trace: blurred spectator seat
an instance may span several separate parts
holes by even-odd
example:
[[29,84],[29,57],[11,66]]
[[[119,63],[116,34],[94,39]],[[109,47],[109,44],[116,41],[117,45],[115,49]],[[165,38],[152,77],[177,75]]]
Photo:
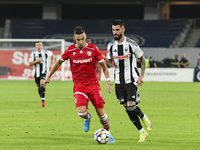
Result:
[[0,75],[9,75],[10,73],[10,69],[6,66],[0,66]]
[[196,47],[200,47],[200,40],[199,40],[196,46]]
[[[111,23],[112,25],[113,20],[11,20],[11,32],[12,38],[43,38],[48,35],[57,34],[73,34],[73,31],[76,26],[83,26],[88,34],[112,34]],[[176,38],[184,29],[188,23],[188,20],[122,20],[125,22],[125,26],[126,30],[125,34],[133,34],[138,35],[145,39],[144,44],[140,47],[170,47],[170,46]]]

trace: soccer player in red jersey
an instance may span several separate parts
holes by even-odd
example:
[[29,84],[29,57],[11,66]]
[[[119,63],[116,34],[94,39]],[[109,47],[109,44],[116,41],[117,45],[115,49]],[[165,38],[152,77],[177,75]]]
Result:
[[[112,83],[110,82],[109,73],[103,57],[99,49],[94,45],[90,43],[86,43],[87,36],[83,27],[77,26],[74,30],[74,39],[77,43],[69,46],[61,56],[61,57],[56,63],[53,67],[45,82],[44,86],[50,82],[50,78],[54,73],[61,65],[64,61],[69,59],[71,68],[72,75],[74,86],[73,90],[74,94],[76,108],[79,116],[84,119],[83,127],[85,132],[88,132],[90,127],[91,114],[88,111],[88,99],[90,100],[95,108],[98,115],[103,128],[109,131],[109,119],[107,115],[104,110],[104,103],[105,103],[96,74],[96,61],[98,61],[102,68],[105,76],[107,79],[107,92],[111,93],[112,87],[111,88]],[[108,142],[113,144],[115,141],[110,133],[110,138]]]

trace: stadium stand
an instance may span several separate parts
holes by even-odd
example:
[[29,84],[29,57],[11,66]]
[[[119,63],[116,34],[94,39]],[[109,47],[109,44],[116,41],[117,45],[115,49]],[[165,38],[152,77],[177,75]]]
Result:
[[200,42],[199,40],[196,46],[196,47],[200,47]]
[[196,47],[200,47],[200,40],[199,40],[196,45]]
[[[78,25],[82,26],[86,29],[87,33],[94,34],[111,34],[111,25],[114,20],[11,20],[11,38],[43,38],[48,35],[55,34],[72,34],[74,29]],[[188,24],[188,20],[124,20],[126,30],[125,34],[131,34],[138,35],[145,39],[145,41],[141,47],[170,47],[178,36],[183,32]]]

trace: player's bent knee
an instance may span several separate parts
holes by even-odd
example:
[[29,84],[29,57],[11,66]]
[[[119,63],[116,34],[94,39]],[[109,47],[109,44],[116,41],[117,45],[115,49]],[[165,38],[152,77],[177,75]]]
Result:
[[40,88],[44,88],[44,84],[40,84]]
[[83,113],[79,113],[78,111],[78,115],[82,118],[87,118],[88,112],[87,111]]
[[134,111],[136,109],[136,105],[132,105],[134,106],[129,106],[125,107],[126,111]]
[[46,80],[42,79],[40,80],[40,84],[44,84],[44,81]]

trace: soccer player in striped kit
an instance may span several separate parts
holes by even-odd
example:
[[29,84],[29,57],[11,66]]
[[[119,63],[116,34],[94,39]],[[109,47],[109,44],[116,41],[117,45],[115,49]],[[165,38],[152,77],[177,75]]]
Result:
[[[98,61],[102,68],[105,76],[107,79],[107,92],[111,93],[112,88],[111,86],[112,84],[109,77],[109,72],[105,63],[102,55],[99,49],[95,45],[90,43],[86,43],[86,38],[87,38],[84,27],[78,26],[74,29],[74,39],[77,43],[69,46],[61,56],[61,57],[55,64],[45,81],[45,85],[50,82],[50,78],[54,73],[61,65],[64,61],[69,59],[70,63],[73,80],[74,86],[73,90],[74,94],[76,108],[79,116],[84,119],[83,128],[85,132],[88,132],[90,128],[91,117],[92,115],[88,111],[88,98],[95,108],[96,112],[103,127],[105,129],[108,131],[110,130],[109,119],[104,109],[104,105],[105,101],[101,92],[101,89],[98,80],[96,76],[96,61]],[[108,143],[115,143],[115,141],[111,134]]]
[[49,71],[49,57],[50,59],[50,68],[52,68],[53,62],[53,54],[52,52],[48,50],[45,50],[44,51],[42,42],[39,41],[35,43],[35,46],[36,50],[32,51],[30,55],[29,62],[29,66],[33,66],[35,73],[34,78],[35,76],[35,82],[38,88],[38,92],[41,98],[41,103],[42,107],[45,107],[45,88],[43,86],[45,80]]
[[[148,137],[148,133],[145,131],[140,122],[140,118],[142,120],[145,126],[148,131],[151,131],[152,127],[151,123],[147,117],[141,110],[137,105],[140,102],[139,97],[138,86],[142,86],[143,84],[143,80],[145,69],[145,59],[143,55],[143,51],[140,48],[136,42],[129,38],[124,35],[125,30],[124,23],[121,19],[118,19],[113,22],[112,26],[112,30],[114,38],[108,45],[107,50],[108,50],[107,57],[110,61],[112,64],[112,59],[114,60],[115,72],[114,70],[115,84],[115,88],[116,96],[119,101],[124,107],[129,117],[132,122],[136,127],[140,133],[139,141],[137,142],[143,142]],[[137,70],[137,59],[140,59],[141,63],[141,75]]]

